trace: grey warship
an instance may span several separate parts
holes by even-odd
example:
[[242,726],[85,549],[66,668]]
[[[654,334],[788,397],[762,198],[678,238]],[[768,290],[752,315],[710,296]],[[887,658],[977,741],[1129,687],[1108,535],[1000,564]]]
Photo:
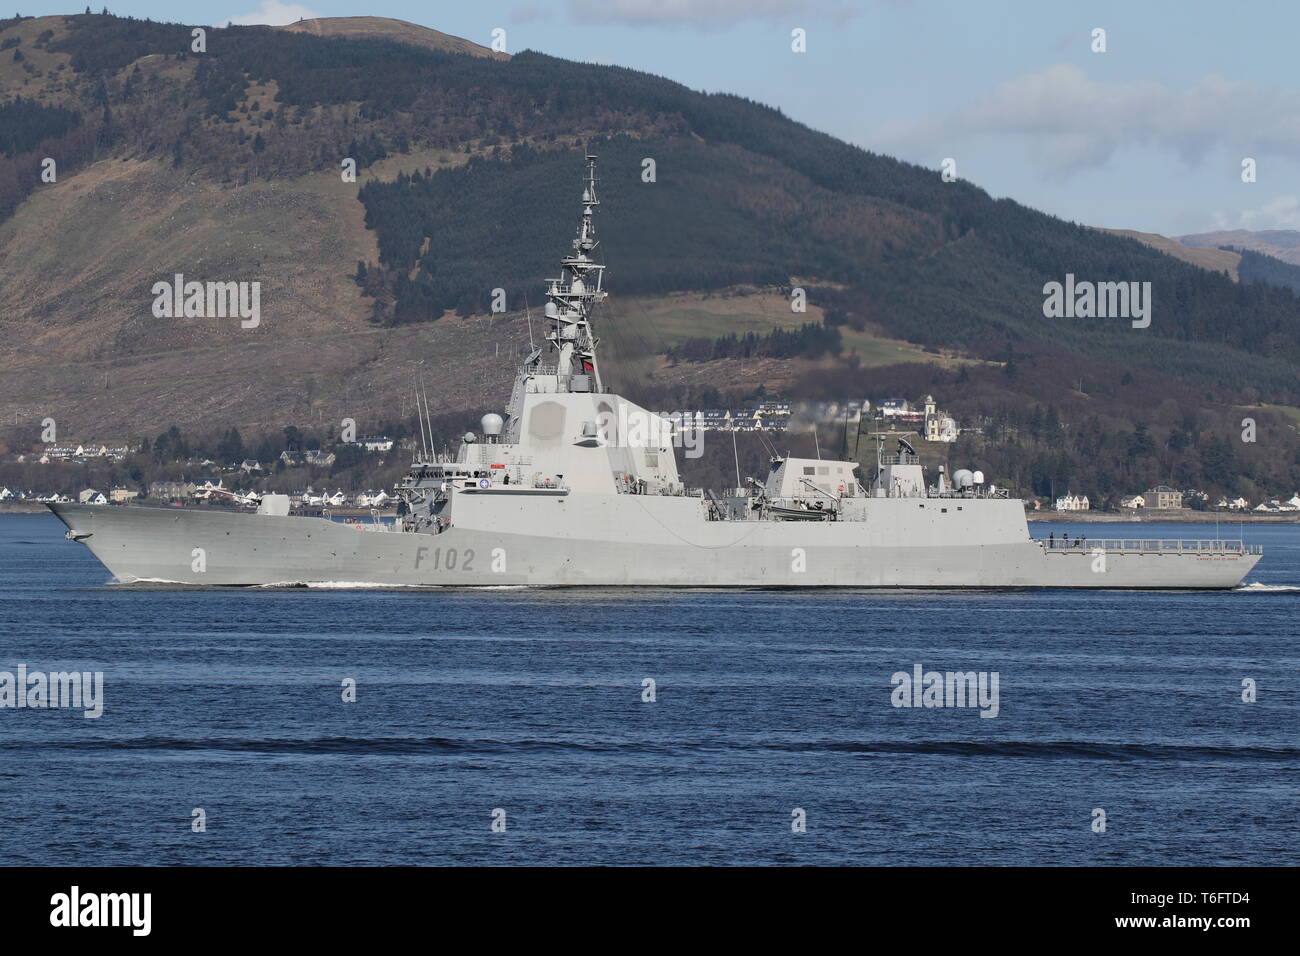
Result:
[[767,477],[727,496],[685,487],[679,476],[675,447],[686,423],[655,414],[608,390],[602,380],[591,318],[604,297],[603,264],[596,262],[597,157],[588,154],[577,236],[546,291],[547,351],[534,348],[516,375],[505,416],[487,414],[450,457],[419,451],[397,491],[406,512],[396,523],[351,524],[289,513],[287,497],[267,495],[255,514],[146,506],[48,505],[67,527],[66,537],[86,545],[119,582],[230,586],[634,586],[721,587],[1219,589],[1236,587],[1261,558],[1261,550],[1237,540],[1102,539],[1082,541],[1033,540],[1022,503],[966,469],[928,479],[919,458],[905,440],[887,454],[877,441],[875,475],[859,481],[857,461],[774,457]]

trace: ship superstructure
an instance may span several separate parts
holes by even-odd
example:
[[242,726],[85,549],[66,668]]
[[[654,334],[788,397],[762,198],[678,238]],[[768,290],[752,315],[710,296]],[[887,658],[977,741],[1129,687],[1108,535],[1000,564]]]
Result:
[[224,513],[214,509],[49,505],[68,527],[68,536],[85,544],[122,583],[153,581],[222,585],[272,584],[634,586],[1224,588],[1236,586],[1261,557],[1240,541],[1099,539],[1062,542],[1031,539],[1022,504],[968,469],[927,479],[919,457],[905,439],[889,451],[877,440],[875,474],[863,480],[856,461],[774,456],[768,475],[726,495],[684,487],[674,451],[689,423],[656,414],[606,389],[600,371],[593,313],[606,296],[603,264],[596,261],[597,156],[587,155],[578,231],[556,277],[546,281],[547,350],[534,349],[518,370],[504,417],[491,412],[462,441],[454,457],[431,454],[426,442],[397,490],[401,502],[398,522],[345,525],[323,518],[288,514],[287,498],[267,496],[257,514]]

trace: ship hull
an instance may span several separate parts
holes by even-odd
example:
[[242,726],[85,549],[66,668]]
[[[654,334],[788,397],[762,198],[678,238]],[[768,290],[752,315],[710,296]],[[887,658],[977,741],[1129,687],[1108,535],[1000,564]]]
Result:
[[368,531],[322,518],[229,513],[203,509],[57,504],[49,507],[121,583],[162,582],[192,585],[523,586],[1220,589],[1236,587],[1260,559],[1254,552],[1127,552],[1099,554],[1088,546],[1048,549],[1016,528],[1025,522],[1019,502],[987,502],[962,514],[918,513],[916,503],[889,499],[874,502],[865,522],[705,521],[697,499],[621,496],[592,496],[585,502],[561,497],[503,502],[467,496],[457,504],[457,521],[441,534]]

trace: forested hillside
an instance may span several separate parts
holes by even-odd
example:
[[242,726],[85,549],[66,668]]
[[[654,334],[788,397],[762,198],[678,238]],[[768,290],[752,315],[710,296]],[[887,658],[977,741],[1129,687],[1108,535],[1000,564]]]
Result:
[[1300,294],[1300,266],[1281,260],[1269,255],[1243,248],[1234,250],[1242,256],[1239,268],[1241,281],[1263,283],[1288,288]]
[[[203,188],[251,222],[314,240],[291,281],[284,240],[257,233],[222,236],[219,260],[227,270],[261,278],[268,301],[282,303],[277,337],[255,338],[258,368],[276,368],[278,347],[301,363],[305,339],[322,322],[293,311],[304,298],[332,311],[330,329],[376,345],[332,354],[334,367],[371,384],[394,368],[374,357],[419,333],[441,344],[427,358],[464,372],[470,357],[446,349],[482,346],[458,324],[488,312],[494,289],[504,289],[510,313],[537,304],[575,225],[583,151],[601,154],[602,202],[598,224],[614,321],[637,321],[618,309],[619,297],[743,289],[784,296],[801,287],[814,311],[755,331],[711,327],[657,342],[644,391],[681,400],[706,365],[719,399],[751,393],[742,361],[784,362],[792,391],[877,396],[897,377],[880,354],[863,361],[872,337],[901,340],[968,363],[906,372],[898,386],[936,376],[954,413],[990,422],[980,454],[1034,489],[1109,469],[1138,469],[1153,480],[1218,481],[1212,451],[1242,407],[1300,406],[1300,299],[1285,264],[1242,255],[1240,284],[1130,239],[1065,221],[810,129],[774,109],[731,95],[701,93],[652,74],[523,52],[509,58],[425,48],[354,20],[346,37],[263,27],[208,28],[203,52],[192,50],[192,27],[89,14],[0,21],[0,220],[37,196],[63,197],[67,217],[86,214],[63,184],[72,173],[95,169],[94,185],[137,170],[179,198],[150,212],[181,238],[222,228],[185,196]],[[96,359],[126,362],[170,349],[173,371],[210,361],[198,332],[188,331],[194,354],[176,358],[174,333],[154,334],[134,297],[154,272],[189,271],[179,259],[128,262],[102,255],[103,280],[77,275],[77,287],[37,298],[9,295],[8,342],[26,357],[83,351],[97,322]],[[1069,274],[1082,281],[1151,283],[1151,327],[1135,330],[1126,318],[1045,318],[1043,286]],[[293,388],[250,383],[241,390],[228,376],[204,415],[246,414],[244,408],[299,410]],[[1300,484],[1296,434],[1283,413],[1262,409],[1274,444],[1259,483]],[[479,360],[472,402],[463,377],[441,376],[446,401],[477,407],[510,360],[498,352]],[[12,230],[0,234],[0,279],[40,287],[42,277],[25,275]],[[1140,424],[1154,447],[1099,466],[1086,449],[1115,454]],[[319,223],[360,223],[345,241],[320,243]],[[1050,414],[1065,431],[1020,425],[1018,416]],[[114,235],[107,224],[81,241],[88,256]],[[60,182],[42,183],[41,160],[58,157]],[[340,183],[343,160],[356,160],[360,182]],[[118,292],[112,273],[130,268],[139,272]],[[1036,444],[1018,458],[1003,453],[1022,440]],[[153,421],[142,432],[156,434],[171,423]],[[35,371],[23,380],[29,392],[42,380]],[[75,321],[76,336],[50,331]]]

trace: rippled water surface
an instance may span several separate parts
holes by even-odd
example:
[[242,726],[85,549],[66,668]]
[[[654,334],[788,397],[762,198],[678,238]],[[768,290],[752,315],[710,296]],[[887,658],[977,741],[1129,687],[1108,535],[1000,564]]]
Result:
[[[1265,558],[1239,592],[854,592],[607,590],[364,590],[123,588],[49,516],[0,515],[0,671],[103,671],[104,715],[94,720],[72,710],[0,709],[0,862],[49,864],[840,863],[875,864],[1300,863],[1300,692],[1300,527],[1247,525],[1240,536],[1265,547]],[[924,670],[998,672],[998,715],[990,720],[971,708],[894,708],[890,676],[920,664]],[[1035,535],[1215,537],[1215,526],[1033,525]],[[1258,701],[1242,703],[1242,679],[1257,681]],[[205,810],[207,832],[191,832],[193,809]],[[1092,832],[1093,808],[1106,811],[1106,833]],[[807,832],[791,832],[794,809],[806,811]],[[344,679],[357,681],[356,703],[341,700]],[[644,679],[655,680],[656,701],[642,701]],[[496,808],[505,811],[506,832],[491,831]]]

